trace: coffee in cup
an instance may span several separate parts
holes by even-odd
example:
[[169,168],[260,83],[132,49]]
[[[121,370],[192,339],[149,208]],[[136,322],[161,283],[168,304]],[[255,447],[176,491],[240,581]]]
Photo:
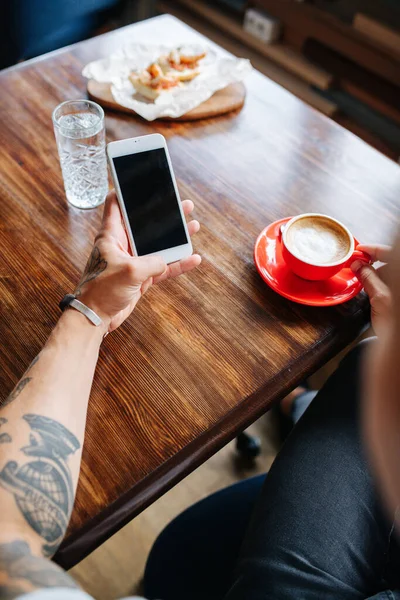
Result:
[[370,264],[371,259],[366,253],[355,250],[355,243],[354,238],[347,227],[332,217],[314,213],[308,213],[294,217],[288,221],[283,230],[281,238],[282,248],[282,256],[289,267],[295,274],[304,279],[313,280],[323,280],[328,279],[344,268],[349,266],[356,260],[362,260]]
[[305,216],[294,221],[287,231],[286,238],[287,248],[296,256],[300,259],[312,264],[321,265],[325,265],[335,263],[344,259],[351,249],[351,239],[346,229],[337,222],[323,216],[316,216]]

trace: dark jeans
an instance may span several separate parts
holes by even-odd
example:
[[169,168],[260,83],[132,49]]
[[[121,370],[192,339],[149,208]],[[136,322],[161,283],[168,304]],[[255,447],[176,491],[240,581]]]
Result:
[[365,342],[353,350],[314,399],[287,440],[263,483],[261,476],[242,482],[213,495],[185,511],[164,530],[155,543],[149,558],[145,575],[145,595],[151,600],[269,600],[292,599],[300,600],[363,599],[367,598],[400,600],[400,548],[394,532],[393,519],[383,514],[363,452],[359,420],[359,365]]

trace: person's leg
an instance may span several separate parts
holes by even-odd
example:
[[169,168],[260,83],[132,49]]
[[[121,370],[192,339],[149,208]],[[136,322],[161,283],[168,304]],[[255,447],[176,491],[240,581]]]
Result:
[[307,409],[308,407],[316,396],[318,392],[314,390],[308,390],[302,394],[297,397],[293,403],[291,409],[291,418],[294,424],[296,424]]
[[[271,486],[267,484],[250,529],[234,583],[228,595],[229,600],[248,600],[290,598],[366,598],[384,585],[381,581],[386,562],[391,565],[392,577],[388,576],[389,584],[399,586],[399,547],[394,541],[394,533],[381,513],[363,456],[359,436],[358,415],[358,368],[361,351],[358,347],[347,358],[320,393],[287,442],[272,470]],[[208,498],[189,509],[168,526],[158,539],[149,558],[145,578],[145,593],[152,600],[160,596],[164,600],[220,600],[228,588],[228,582],[250,512],[261,484],[258,478],[236,485]],[[400,594],[383,591],[373,599],[400,600]],[[295,419],[313,397],[309,394],[294,408]]]
[[226,596],[226,600],[275,600],[292,598],[297,600],[364,599],[383,591],[388,598],[395,598],[384,591],[388,586],[399,586],[399,581],[386,582],[388,562],[389,537],[394,544],[392,523],[383,515],[363,453],[359,421],[359,367],[364,343],[352,351],[313,401],[288,438],[272,467],[267,477],[248,530],[233,584]]
[[234,569],[246,529],[256,500],[261,490],[265,476],[261,475],[244,481],[224,489],[201,501],[188,509],[171,522],[158,537],[152,549],[147,562],[144,580],[144,596],[150,600],[160,599],[165,600],[220,600],[228,589],[233,577]]

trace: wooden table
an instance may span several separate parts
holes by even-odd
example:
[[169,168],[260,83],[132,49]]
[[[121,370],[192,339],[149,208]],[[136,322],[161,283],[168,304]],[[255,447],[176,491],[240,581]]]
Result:
[[[274,293],[260,279],[253,264],[253,245],[259,231],[272,220],[302,212],[326,212],[344,221],[362,241],[388,241],[399,215],[400,171],[398,166],[255,71],[247,81],[248,95],[245,108],[237,114],[195,123],[151,123],[119,113],[107,113],[106,124],[109,141],[158,131],[167,138],[182,197],[193,198],[202,228],[194,243],[204,260],[197,272],[150,290],[128,322],[104,342],[93,386],[79,486],[68,535],[57,557],[61,565],[71,567],[256,419],[276,401],[355,338],[367,321],[368,305],[363,295],[338,308],[313,309],[288,302]],[[51,111],[61,101],[85,96],[86,84],[80,72],[88,61],[107,55],[125,42],[134,40],[186,42],[196,34],[172,17],[165,16],[111,33],[8,69],[0,74],[1,111],[0,336],[0,394],[4,398],[45,341],[60,314],[56,305],[65,292],[72,290],[85,263],[103,210],[80,211],[66,205],[51,120]]]

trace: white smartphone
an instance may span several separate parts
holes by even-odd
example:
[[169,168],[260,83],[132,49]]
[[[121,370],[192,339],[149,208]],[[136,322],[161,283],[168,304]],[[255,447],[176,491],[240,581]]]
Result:
[[124,220],[132,251],[136,256],[159,255],[169,264],[191,255],[193,251],[169,154],[165,138],[158,133],[109,143],[107,147],[107,154],[118,200]]

